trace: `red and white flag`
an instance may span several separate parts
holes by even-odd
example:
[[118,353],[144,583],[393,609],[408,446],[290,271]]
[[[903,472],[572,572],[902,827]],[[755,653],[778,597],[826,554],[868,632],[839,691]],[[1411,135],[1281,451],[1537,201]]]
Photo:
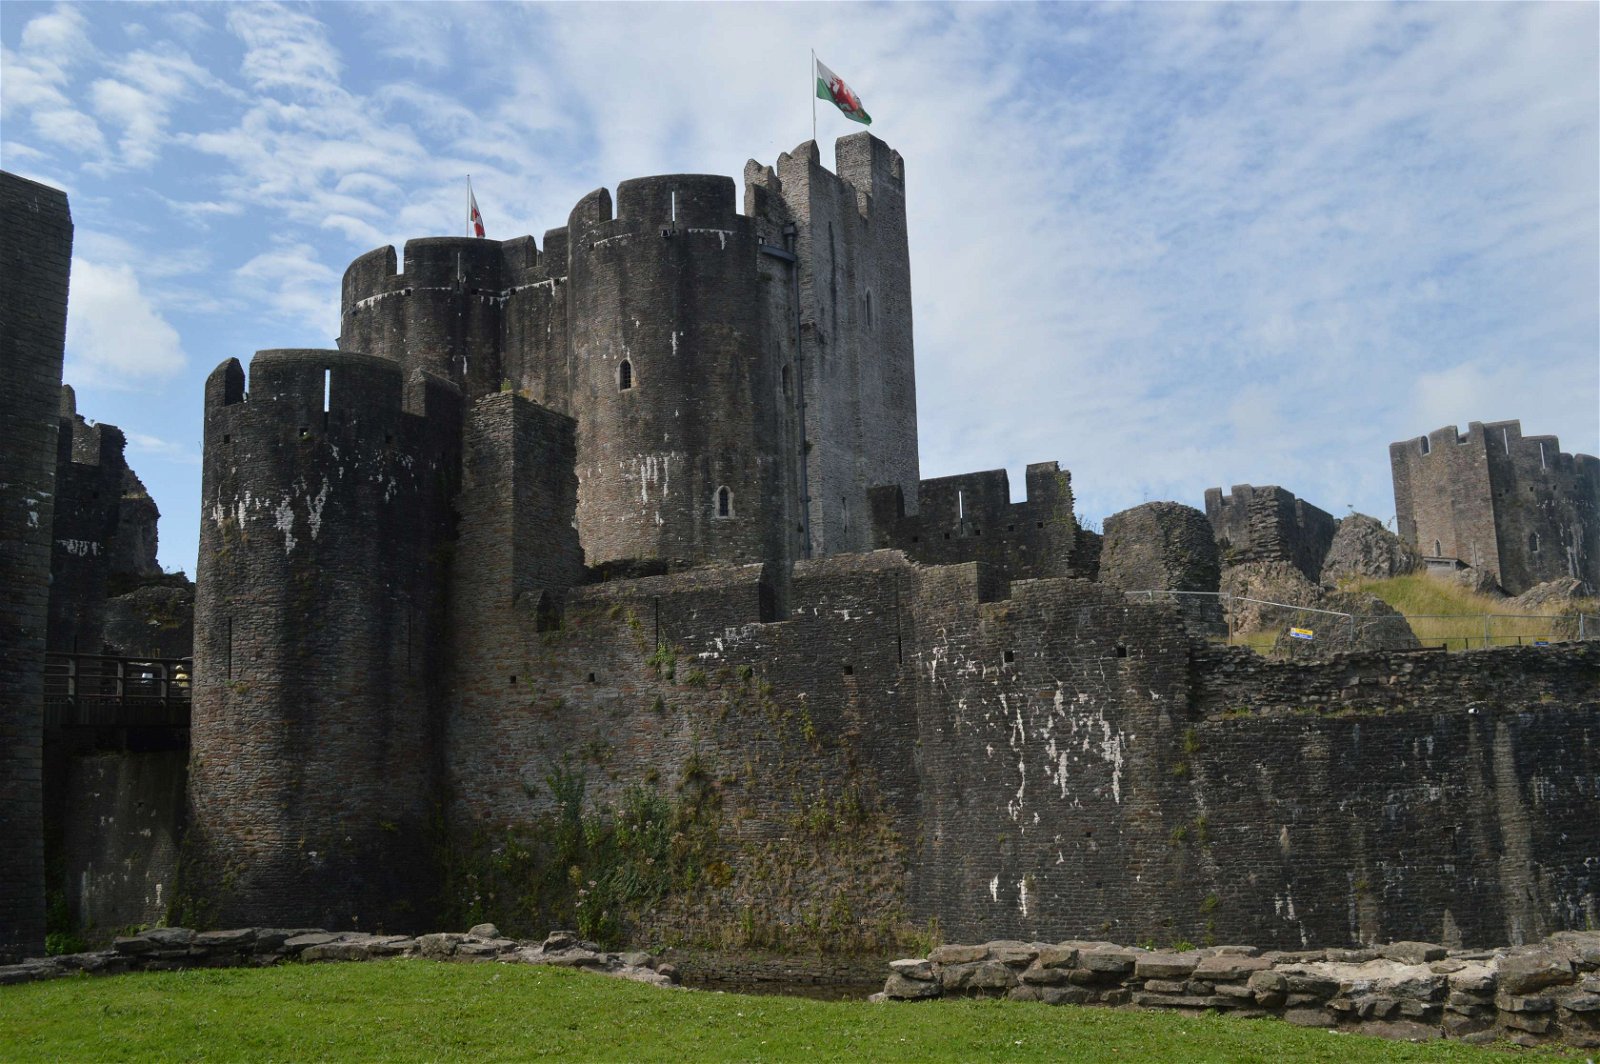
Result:
[[469,235],[481,238],[485,237],[485,230],[484,223],[473,193],[469,178],[469,216],[468,221]]

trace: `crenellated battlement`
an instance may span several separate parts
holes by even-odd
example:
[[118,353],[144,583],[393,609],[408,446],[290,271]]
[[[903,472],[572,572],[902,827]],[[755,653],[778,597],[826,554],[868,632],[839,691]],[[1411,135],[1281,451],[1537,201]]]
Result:
[[394,246],[379,247],[355,259],[346,270],[342,285],[342,306],[345,313],[365,309],[386,298],[421,291],[442,291],[503,298],[518,288],[551,278],[547,263],[554,262],[556,277],[565,273],[564,253],[557,259],[542,258],[532,235],[502,241],[471,237],[433,237],[408,240],[404,247],[404,270],[400,269]]
[[208,443],[232,444],[236,434],[307,443],[320,438],[338,439],[347,446],[395,448],[430,435],[455,431],[461,416],[461,390],[451,381],[426,370],[413,370],[408,376],[400,363],[362,353],[335,349],[268,349],[257,352],[251,362],[248,381],[239,359],[225,359],[209,376],[205,387]]

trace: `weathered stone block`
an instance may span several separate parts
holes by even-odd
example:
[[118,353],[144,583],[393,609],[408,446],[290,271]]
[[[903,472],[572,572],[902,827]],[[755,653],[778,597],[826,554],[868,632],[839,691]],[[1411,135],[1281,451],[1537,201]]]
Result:
[[919,1000],[941,996],[941,986],[936,982],[925,980],[908,978],[898,973],[893,973],[888,977],[883,991],[886,997],[892,1000]]
[[1100,974],[1121,976],[1129,974],[1134,970],[1136,955],[1128,952],[1104,950],[1081,950],[1078,957],[1078,965],[1083,969]]
[[1244,978],[1255,972],[1267,970],[1270,966],[1270,962],[1260,957],[1226,954],[1202,958],[1195,967],[1193,973],[1194,977],[1219,982],[1230,981]]
[[256,939],[256,928],[244,928],[242,929],[210,931],[202,932],[196,935],[192,943],[197,947],[208,949],[230,949],[245,950],[254,946]]
[[1039,999],[1046,1003],[1054,1005],[1063,1004],[1083,1004],[1089,1001],[1092,996],[1090,992],[1082,987],[1070,986],[1044,986],[1038,988]]
[[1036,967],[1053,969],[1060,968],[1069,968],[1078,966],[1078,959],[1079,951],[1076,947],[1064,946],[1046,946],[1041,948],[1035,962]]
[[[936,980],[936,976],[933,964],[929,960],[917,958],[911,958],[891,961],[890,966],[892,971],[903,978],[924,981]],[[640,962],[632,962],[627,959],[635,954],[623,954],[624,962],[636,965]],[[648,962],[648,954],[639,954],[643,956]]]
[[1186,982],[1179,980],[1147,979],[1143,985],[1143,989],[1148,993],[1174,995],[1186,993]]
[[1500,989],[1510,994],[1520,995],[1551,986],[1571,983],[1574,978],[1573,966],[1570,961],[1547,950],[1540,949],[1511,954],[1501,960],[1498,973]]
[[1381,947],[1379,951],[1383,957],[1406,964],[1421,964],[1444,959],[1448,954],[1448,950],[1443,946],[1431,943],[1403,941]]
[[927,959],[934,963],[942,965],[964,964],[982,961],[988,957],[988,947],[982,946],[945,945],[934,949]]
[[1552,998],[1538,995],[1514,995],[1503,990],[1496,994],[1495,1001],[1496,1008],[1503,1012],[1522,1013],[1538,1013],[1554,1011],[1555,1003]]
[[1058,968],[1043,968],[1036,965],[1021,972],[1019,977],[1023,983],[1039,986],[1047,986],[1064,985],[1069,982],[1067,970]]
[[1134,973],[1136,977],[1150,979],[1185,979],[1196,970],[1199,958],[1192,954],[1150,954],[1137,957],[1135,962]]

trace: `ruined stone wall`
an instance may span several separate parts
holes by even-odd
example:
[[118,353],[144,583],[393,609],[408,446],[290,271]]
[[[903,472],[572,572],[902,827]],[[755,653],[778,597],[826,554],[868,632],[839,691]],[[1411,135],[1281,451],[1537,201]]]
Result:
[[1005,469],[920,481],[917,513],[906,514],[903,491],[895,484],[870,489],[874,549],[899,549],[918,562],[937,566],[979,560],[1008,580],[1068,575],[1075,563],[1078,527],[1074,516],[1070,474],[1054,462],[1031,464],[1027,470],[1027,498],[1013,505]]
[[62,885],[75,926],[99,938],[132,925],[157,925],[166,921],[174,895],[182,829],[188,751],[181,750],[81,754],[67,757],[60,831],[65,881]]
[[0,268],[6,279],[0,287],[0,468],[6,485],[0,491],[0,586],[6,589],[0,608],[0,854],[0,960],[42,953],[45,934],[42,768],[43,714],[43,662],[47,635],[62,367],[73,227],[65,193],[0,171]]
[[381,358],[340,351],[263,351],[252,360],[249,395],[239,362],[223,362],[207,382],[190,795],[194,880],[184,886],[212,920],[396,928],[419,922],[434,891],[424,842],[442,740],[432,713],[443,671],[442,584],[462,433],[459,392],[450,382],[417,371],[403,387],[400,366]]
[[1219,599],[1210,594],[1219,591],[1220,567],[1217,544],[1204,515],[1194,508],[1171,502],[1151,502],[1111,515],[1104,523],[1105,531],[1096,565],[1097,579],[1110,587],[1129,592],[1164,591],[1203,593],[1170,597],[1198,634],[1211,635],[1223,630],[1223,613]]
[[1500,553],[1490,482],[1487,440],[1480,426],[1469,426],[1469,432],[1459,435],[1453,426],[1439,429],[1423,437],[1389,445],[1399,535],[1426,557],[1454,558],[1497,579]]
[[125,437],[114,425],[91,425],[77,414],[72,389],[65,386],[62,390],[51,567],[49,649],[57,652],[102,653],[112,565],[120,529],[123,484],[128,472],[124,457]]
[[[1597,886],[1583,862],[1600,842],[1584,810],[1594,801],[1600,674],[1590,647],[1500,649],[1465,655],[1368,653],[1305,666],[1191,642],[1174,606],[1130,603],[1114,589],[1070,578],[1004,582],[978,564],[922,568],[881,552],[803,564],[795,570],[789,619],[774,621],[771,572],[754,565],[590,585],[570,591],[560,629],[533,630],[462,683],[466,701],[451,715],[451,788],[458,831],[553,813],[550,775],[564,767],[585,773],[592,803],[616,803],[631,784],[672,792],[701,772],[723,810],[732,881],[663,903],[654,930],[689,937],[750,911],[775,924],[816,918],[816,906],[874,882],[882,904],[872,917],[914,927],[936,920],[945,935],[1044,939],[1117,937],[1164,942],[1253,941],[1289,948],[1417,937],[1472,944],[1526,939],[1588,920]],[[846,795],[872,812],[880,831],[829,842],[799,827]]]
[[1555,436],[1521,437],[1519,421],[1484,425],[1496,535],[1499,546],[1499,583],[1509,594],[1519,594],[1544,581],[1569,577],[1582,581],[1592,593],[1600,590],[1600,461],[1591,456],[1565,454]]
[[1246,484],[1233,486],[1231,494],[1224,496],[1220,488],[1209,488],[1205,494],[1206,515],[1213,529],[1225,565],[1264,561],[1290,562],[1313,583],[1317,582],[1337,526],[1334,517],[1277,486],[1254,487]]
[[513,824],[558,811],[551,777],[559,772],[581,774],[591,808],[620,804],[630,786],[695,803],[697,829],[714,832],[725,872],[653,907],[644,933],[669,940],[714,944],[740,932],[774,940],[802,928],[830,928],[839,935],[896,928],[905,921],[906,852],[916,824],[915,726],[903,660],[914,571],[894,553],[801,562],[792,578],[794,609],[788,620],[773,620],[771,583],[761,566],[730,567],[591,585],[570,591],[560,627],[526,639],[516,656],[476,659],[482,673],[461,678],[462,701],[451,712],[452,823],[462,838],[484,826]]

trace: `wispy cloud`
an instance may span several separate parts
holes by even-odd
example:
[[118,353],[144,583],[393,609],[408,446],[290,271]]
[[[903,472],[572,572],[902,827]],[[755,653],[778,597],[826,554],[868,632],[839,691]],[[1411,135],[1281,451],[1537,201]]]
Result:
[[75,256],[71,275],[71,308],[67,324],[66,373],[75,382],[148,391],[182,371],[188,363],[178,333],[150,301],[132,267],[126,264],[105,264]]

